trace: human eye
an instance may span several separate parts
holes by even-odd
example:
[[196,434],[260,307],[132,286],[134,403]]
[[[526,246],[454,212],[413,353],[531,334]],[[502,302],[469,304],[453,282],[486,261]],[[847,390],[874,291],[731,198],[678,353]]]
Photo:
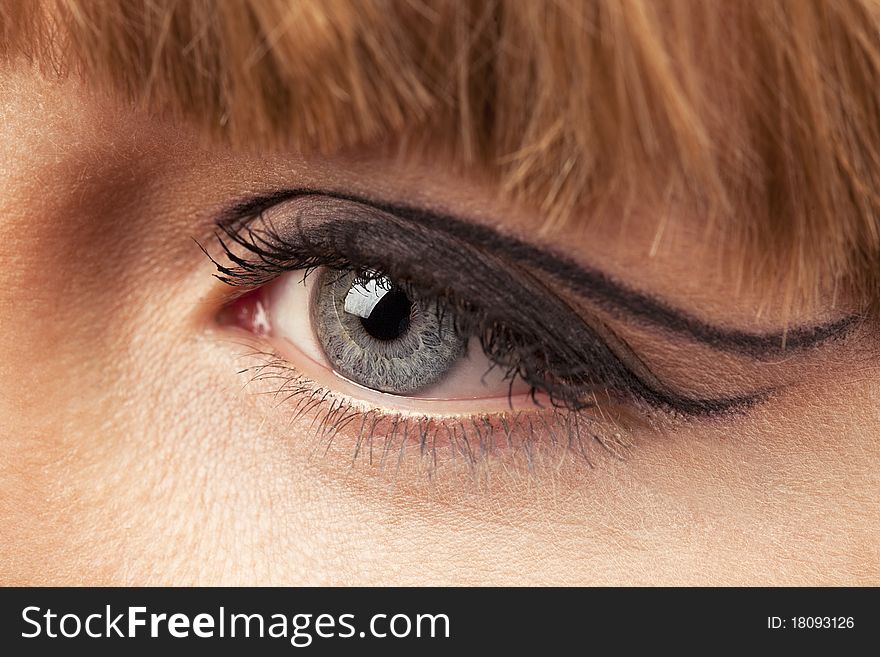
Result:
[[547,445],[584,455],[586,443],[618,449],[633,431],[650,431],[666,421],[705,421],[722,414],[744,412],[774,392],[771,383],[710,396],[689,390],[686,369],[655,366],[640,353],[638,331],[625,330],[600,297],[582,298],[561,282],[554,268],[533,266],[533,251],[520,241],[502,238],[471,223],[410,208],[330,193],[299,190],[238,205],[219,222],[219,249],[213,256],[219,279],[236,290],[235,298],[224,306],[220,323],[248,333],[265,347],[264,360],[245,371],[300,412],[305,408],[320,415],[324,434],[332,435],[351,423],[361,426],[354,441],[372,444],[377,435],[387,449],[442,447],[472,457],[522,446],[529,450]]

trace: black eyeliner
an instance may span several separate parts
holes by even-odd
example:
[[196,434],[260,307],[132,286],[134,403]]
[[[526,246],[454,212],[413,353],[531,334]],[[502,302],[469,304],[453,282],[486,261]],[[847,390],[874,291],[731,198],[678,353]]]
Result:
[[671,306],[658,298],[632,289],[599,270],[576,263],[566,256],[532,245],[483,225],[447,214],[339,192],[301,188],[278,191],[249,198],[224,210],[217,221],[221,227],[231,231],[244,222],[279,203],[300,197],[317,196],[358,203],[447,234],[534,267],[555,278],[583,297],[608,310],[619,312],[719,350],[762,359],[814,348],[826,342],[845,337],[856,327],[861,317],[853,315],[819,325],[794,327],[771,333],[755,333],[713,325]]

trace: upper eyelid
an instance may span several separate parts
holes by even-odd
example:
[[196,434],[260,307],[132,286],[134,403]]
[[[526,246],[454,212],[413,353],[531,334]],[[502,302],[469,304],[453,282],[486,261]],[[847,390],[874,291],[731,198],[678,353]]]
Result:
[[225,230],[236,230],[282,202],[303,197],[320,197],[355,203],[419,224],[430,224],[433,229],[485,247],[502,251],[515,260],[528,263],[560,281],[574,292],[614,314],[622,313],[636,320],[705,345],[716,350],[762,360],[812,349],[830,341],[841,340],[852,334],[864,318],[861,314],[851,314],[838,319],[813,325],[787,327],[783,330],[757,333],[714,325],[673,307],[663,300],[641,292],[617,281],[602,271],[576,263],[564,255],[533,245],[477,222],[460,219],[449,214],[328,190],[298,188],[278,191],[244,200],[226,209],[218,219],[218,225]]

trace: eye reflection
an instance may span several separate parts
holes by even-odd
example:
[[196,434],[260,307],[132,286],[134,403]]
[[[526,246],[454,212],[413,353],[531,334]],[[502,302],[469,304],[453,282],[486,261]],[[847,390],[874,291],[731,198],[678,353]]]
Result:
[[399,339],[406,333],[410,325],[413,313],[418,311],[405,292],[400,287],[393,284],[389,278],[384,276],[379,278],[370,278],[363,282],[355,282],[345,297],[344,304],[345,312],[360,317],[362,325],[369,335],[380,341],[387,341]]

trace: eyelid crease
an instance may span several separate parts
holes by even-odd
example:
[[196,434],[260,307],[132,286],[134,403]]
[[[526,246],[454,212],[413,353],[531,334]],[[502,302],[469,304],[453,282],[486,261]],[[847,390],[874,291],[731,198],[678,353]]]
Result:
[[710,324],[655,297],[628,287],[600,270],[579,264],[564,255],[527,243],[482,224],[427,209],[395,204],[362,196],[309,188],[294,188],[252,197],[234,204],[220,213],[217,224],[224,232],[235,232],[268,209],[282,202],[302,197],[315,196],[361,204],[473,244],[480,244],[482,249],[504,253],[509,258],[535,267],[568,287],[574,292],[610,312],[621,312],[644,323],[706,345],[716,350],[764,360],[816,348],[826,343],[846,338],[856,329],[863,317],[857,313],[816,325],[788,327],[780,331],[757,333]]

